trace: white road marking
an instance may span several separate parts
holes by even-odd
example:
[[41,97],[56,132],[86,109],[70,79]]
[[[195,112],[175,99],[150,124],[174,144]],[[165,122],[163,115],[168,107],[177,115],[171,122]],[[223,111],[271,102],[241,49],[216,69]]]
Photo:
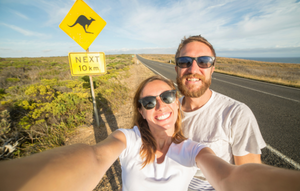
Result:
[[279,152],[279,151],[267,144],[266,148],[268,149],[275,154],[281,158],[286,162],[290,164],[295,168],[298,170],[300,170],[300,164],[291,159],[285,155]]
[[[270,83],[266,82],[253,79],[244,78],[228,74],[230,77],[237,78],[239,78],[239,80],[250,81],[255,81],[257,83],[268,84],[270,86],[277,86],[282,88],[291,89],[295,90],[300,91],[300,89],[298,88],[286,86],[273,83]],[[227,75],[227,74],[219,73],[217,74]]]
[[[166,79],[168,79],[168,78],[158,72],[150,67],[144,64],[147,68],[148,67],[151,71],[152,70]],[[175,86],[178,86],[176,85],[178,84],[174,83]]]
[[[272,147],[268,144],[266,146],[267,150],[268,149],[273,153],[282,159],[286,162],[290,164],[295,168],[298,170],[300,170],[300,164],[296,162],[290,158],[280,152],[274,148]],[[257,90],[243,86],[228,82],[225,83],[228,83],[242,87],[256,91],[264,93],[271,95],[272,95],[286,99],[288,99],[290,98],[287,98],[279,96],[265,92]],[[165,78],[165,79],[169,79],[167,78],[155,70],[148,66],[144,64],[145,66],[154,71],[158,74]],[[290,99],[290,100],[298,102],[300,101],[296,100]],[[173,84],[177,86],[177,84],[175,83]],[[215,79],[217,78],[212,78]]]
[[231,84],[237,86],[247,89],[255,91],[266,94],[281,98],[292,101],[300,103],[300,101],[293,99],[285,97],[270,93],[266,92],[251,88],[244,86],[229,82],[221,80],[214,78],[213,79],[224,82],[225,83]]

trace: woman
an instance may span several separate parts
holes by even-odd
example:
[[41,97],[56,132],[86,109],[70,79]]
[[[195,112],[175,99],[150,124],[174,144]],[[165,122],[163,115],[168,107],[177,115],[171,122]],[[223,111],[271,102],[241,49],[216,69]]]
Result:
[[135,95],[134,101],[135,111],[135,122],[136,126],[129,130],[123,129],[115,131],[103,141],[93,146],[79,144],[59,148],[37,154],[24,158],[0,163],[0,180],[1,190],[92,190],[119,155],[122,167],[123,190],[187,190],[188,185],[197,167],[201,169],[208,180],[217,190],[300,190],[299,180],[300,172],[271,167],[266,165],[254,164],[249,164],[238,166],[231,165],[214,155],[212,150],[204,146],[188,140],[182,135],[180,125],[179,105],[175,89],[172,82],[157,76],[153,76],[142,82]]
[[181,129],[181,119],[179,113],[179,105],[175,88],[172,82],[163,78],[158,76],[154,76],[142,82],[137,91],[134,98],[134,120],[136,126],[129,130],[120,130],[125,134],[127,147],[120,156],[122,171],[123,190],[141,190],[142,187],[145,190],[187,190],[189,183],[197,170],[194,159],[198,153],[204,146],[186,139],[183,135]]

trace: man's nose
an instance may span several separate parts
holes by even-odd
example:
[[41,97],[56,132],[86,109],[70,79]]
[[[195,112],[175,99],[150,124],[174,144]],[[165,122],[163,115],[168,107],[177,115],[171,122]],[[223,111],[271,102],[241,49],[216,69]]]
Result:
[[197,64],[196,60],[193,60],[192,64],[188,69],[189,72],[192,73],[197,73],[195,72],[199,71],[199,66]]

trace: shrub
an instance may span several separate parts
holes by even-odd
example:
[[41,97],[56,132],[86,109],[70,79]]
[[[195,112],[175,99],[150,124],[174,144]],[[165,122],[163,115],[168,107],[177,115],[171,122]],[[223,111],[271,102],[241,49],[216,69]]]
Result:
[[5,89],[1,88],[0,89],[0,99],[1,99],[5,96],[6,92],[5,94]]
[[[16,85],[0,89],[1,108],[7,108],[7,113],[0,116],[0,140],[1,146],[8,141],[13,145],[17,145],[16,150],[10,155],[0,159],[23,157],[46,149],[64,145],[65,139],[77,126],[92,123],[89,120],[93,114],[93,105],[91,101],[89,76],[79,77],[70,77],[69,67],[67,57],[54,57],[40,59],[34,58],[28,58],[24,59],[20,58],[8,59],[2,62],[7,62],[15,72],[11,73],[4,70],[5,79],[13,78],[21,79]],[[112,68],[108,70],[107,74],[93,77],[96,97],[98,109],[113,112],[117,111],[119,105],[123,103],[127,99],[128,89],[117,80],[127,75],[126,71],[131,63],[131,55],[122,55],[120,56],[108,56],[107,64],[111,64]],[[8,67],[1,62],[0,67]],[[31,79],[26,81],[26,76]],[[23,81],[27,83],[21,85]]]
[[9,82],[19,82],[21,80],[18,78],[7,78],[6,81]]

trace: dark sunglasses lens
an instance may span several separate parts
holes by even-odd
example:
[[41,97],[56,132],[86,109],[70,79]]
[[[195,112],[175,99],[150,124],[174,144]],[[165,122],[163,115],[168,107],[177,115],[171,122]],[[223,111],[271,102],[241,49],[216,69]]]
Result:
[[165,102],[167,104],[173,103],[175,101],[176,97],[176,91],[166,91],[168,92],[163,92],[160,96],[163,102]]
[[146,97],[141,99],[141,103],[145,109],[151,109],[155,107],[156,103],[156,98],[154,97]]
[[187,68],[191,66],[193,61],[193,59],[188,57],[179,57],[177,60],[177,65],[181,68]]
[[202,68],[207,68],[211,67],[211,66],[213,63],[213,59],[211,57],[207,56],[201,56],[203,57],[198,57],[197,62],[199,67]]

